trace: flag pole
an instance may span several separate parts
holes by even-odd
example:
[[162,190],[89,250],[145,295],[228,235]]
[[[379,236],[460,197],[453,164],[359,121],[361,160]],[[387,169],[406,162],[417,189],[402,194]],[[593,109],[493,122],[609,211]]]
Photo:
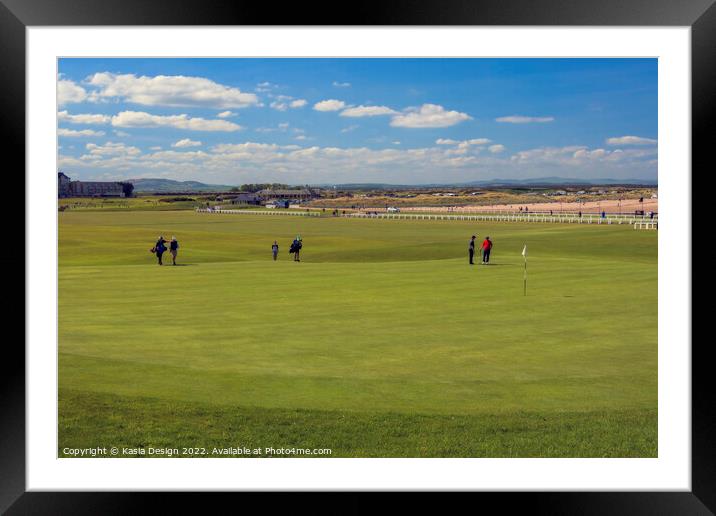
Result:
[[524,247],[522,252],[524,259],[524,269],[523,288],[523,295],[526,296],[527,276],[527,248],[526,243]]

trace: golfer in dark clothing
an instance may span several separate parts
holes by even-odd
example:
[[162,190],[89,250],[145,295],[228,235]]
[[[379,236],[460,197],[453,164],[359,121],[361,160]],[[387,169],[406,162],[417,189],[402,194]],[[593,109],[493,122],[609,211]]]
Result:
[[491,251],[493,244],[489,236],[487,236],[482,245],[483,256],[483,260],[482,263],[484,264],[488,264],[490,256]]
[[178,253],[178,249],[179,245],[178,242],[174,236],[172,236],[169,249],[172,256],[172,260],[174,267],[176,264],[176,258]]
[[297,237],[292,243],[290,248],[289,253],[294,254],[294,261],[300,261],[300,256],[299,258],[301,247],[302,249],[302,242],[300,237]]
[[476,235],[473,235],[469,243],[469,264],[474,264],[473,259],[475,251],[475,243]]
[[276,261],[279,250],[279,245],[278,247],[277,241],[274,241],[272,248],[273,260]]
[[158,259],[158,264],[163,265],[162,260],[162,256],[166,249],[166,245],[165,247],[166,242],[162,235],[160,236],[153,249]]

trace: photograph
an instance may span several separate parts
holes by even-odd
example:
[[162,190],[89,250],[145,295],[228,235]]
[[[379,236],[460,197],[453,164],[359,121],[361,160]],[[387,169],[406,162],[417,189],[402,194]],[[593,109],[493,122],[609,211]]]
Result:
[[[47,185],[57,173],[57,344],[48,351],[57,355],[57,458],[83,458],[659,458],[659,238],[659,61],[658,57],[138,57],[56,57],[56,170],[50,163],[41,175]],[[691,261],[689,240],[669,252]]]

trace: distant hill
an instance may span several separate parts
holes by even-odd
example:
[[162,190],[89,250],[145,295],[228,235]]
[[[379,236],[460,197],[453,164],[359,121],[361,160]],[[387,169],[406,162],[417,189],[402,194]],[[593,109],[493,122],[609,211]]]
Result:
[[153,178],[139,178],[126,180],[134,185],[134,192],[150,192],[165,193],[184,192],[216,192],[227,191],[234,187],[228,185],[219,185],[207,184],[196,181],[179,181],[167,179]]

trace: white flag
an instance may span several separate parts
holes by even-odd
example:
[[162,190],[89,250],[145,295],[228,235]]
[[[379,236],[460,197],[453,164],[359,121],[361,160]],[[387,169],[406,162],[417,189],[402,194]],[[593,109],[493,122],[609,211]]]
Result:
[[526,258],[527,256],[527,246],[525,245],[522,252],[522,256]]

